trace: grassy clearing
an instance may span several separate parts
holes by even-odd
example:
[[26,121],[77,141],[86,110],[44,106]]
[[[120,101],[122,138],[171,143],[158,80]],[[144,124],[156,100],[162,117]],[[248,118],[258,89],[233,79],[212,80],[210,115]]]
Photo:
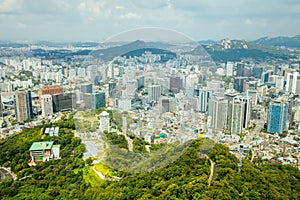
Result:
[[112,170],[108,167],[101,163],[99,163],[95,165],[96,170],[100,172],[105,176],[110,175],[112,175]]
[[102,185],[104,182],[105,181],[101,179],[93,170],[93,166],[86,166],[84,169],[83,173],[83,177],[86,183],[92,184],[91,185],[92,187],[96,187]]

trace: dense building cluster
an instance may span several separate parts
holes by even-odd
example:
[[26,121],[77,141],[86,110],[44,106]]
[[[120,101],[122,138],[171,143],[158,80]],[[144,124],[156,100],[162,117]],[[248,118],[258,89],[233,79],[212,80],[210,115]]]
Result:
[[[104,59],[100,62],[90,55],[77,55],[67,58],[44,59],[40,57],[23,57],[17,56],[3,57],[0,72],[2,79],[0,83],[1,89],[1,111],[3,119],[2,137],[12,134],[23,127],[22,123],[26,122],[25,126],[33,126],[44,120],[57,120],[62,112],[73,110],[89,110],[94,111],[100,108],[106,108],[115,112],[125,113],[130,119],[125,128],[133,134],[151,143],[167,143],[175,141],[182,142],[200,137],[208,137],[217,142],[233,146],[244,144],[254,148],[251,143],[253,138],[263,132],[271,134],[287,135],[296,141],[299,137],[300,123],[300,83],[299,64],[294,60],[277,60],[259,61],[249,59],[236,62],[230,61],[213,63],[207,54],[183,53],[179,47],[173,55],[166,51],[153,53],[149,50],[136,55],[115,56],[112,61]],[[105,112],[100,115],[100,122],[99,131],[110,130],[111,125]],[[291,154],[300,157],[295,149]]]

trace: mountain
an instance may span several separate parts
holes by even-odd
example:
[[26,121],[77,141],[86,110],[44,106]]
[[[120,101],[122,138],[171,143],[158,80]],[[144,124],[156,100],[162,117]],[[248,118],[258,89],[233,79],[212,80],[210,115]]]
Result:
[[146,52],[151,52],[152,54],[156,54],[160,55],[161,59],[160,62],[167,62],[168,60],[176,58],[176,53],[171,52],[171,51],[155,48],[143,48],[135,50],[126,53],[120,56],[131,57],[137,56],[137,57],[141,56]]
[[126,53],[134,51],[140,49],[154,48],[157,49],[167,49],[165,48],[172,46],[170,45],[165,43],[155,42],[145,42],[140,40],[136,40],[136,41],[121,45],[93,51],[91,54],[91,55],[99,57],[105,61],[107,61],[111,60],[116,57],[119,56],[126,54]]
[[224,62],[231,61],[239,61],[242,59],[267,60],[265,59],[281,59],[286,60],[294,56],[288,49],[284,49],[280,47],[261,44],[254,42],[248,42],[244,40],[236,40],[224,39],[214,44],[204,45],[203,46],[205,49],[211,56],[214,61]]
[[[151,172],[139,173],[123,173],[121,180],[107,183],[95,188],[88,188],[86,193],[88,199],[300,199],[300,186],[298,182],[300,178],[300,172],[297,168],[286,165],[285,166],[263,162],[258,160],[253,163],[248,158],[244,159],[240,173],[238,169],[238,160],[234,155],[230,154],[228,148],[221,145],[217,145],[205,156],[201,153],[201,146],[203,141],[197,140],[190,146],[180,158],[166,167]],[[210,176],[212,181],[210,182]]]
[[4,41],[0,41],[0,47],[8,47],[17,48],[28,47],[29,45],[27,43],[17,42]]
[[291,48],[300,48],[300,35],[296,35],[298,36],[290,37],[285,37],[281,36],[272,38],[268,37],[264,37],[257,40],[253,41],[253,43],[265,45],[277,46]]
[[248,46],[246,41],[244,40],[233,40],[227,39],[223,39],[213,44],[207,45],[209,46],[214,50],[219,50],[236,49],[248,49]]
[[[211,148],[211,144],[204,139],[193,140],[186,148],[176,148],[172,151],[159,145],[151,145],[158,154],[154,161],[163,163],[170,158],[179,153],[180,157],[164,167],[139,173],[123,171],[118,168],[111,169],[103,164],[91,166],[92,159],[84,161],[82,157],[85,150],[85,146],[78,137],[74,136],[75,123],[72,112],[68,119],[64,118],[52,124],[47,124],[20,132],[0,141],[0,166],[9,167],[17,176],[16,181],[11,178],[3,180],[0,172],[0,199],[300,199],[300,171],[295,167],[288,165],[281,165],[257,159],[251,160],[251,154],[244,158],[239,171],[239,160],[229,150],[225,145],[217,144]],[[28,163],[31,159],[29,149],[33,142],[50,140],[60,145],[60,151],[61,159],[39,163],[35,166],[29,166]],[[120,157],[120,154],[127,154],[128,148],[127,142],[124,136],[113,133],[105,133],[110,148],[113,144],[118,146],[123,151],[118,151],[118,155],[112,155],[108,149],[105,161],[113,159],[117,165],[128,162],[134,166],[133,160],[135,153],[128,157]],[[133,142],[134,146],[133,150],[137,152],[145,152],[137,155],[148,157],[145,148],[146,143],[135,138]],[[46,127],[54,127],[60,127],[59,135],[54,137],[46,137],[42,134]],[[105,180],[100,179],[96,171],[100,171],[105,175]],[[153,166],[153,162],[148,162],[149,166]],[[161,155],[162,149],[167,151]]]
[[202,45],[207,45],[214,44],[217,42],[213,40],[203,40],[198,42],[198,43]]

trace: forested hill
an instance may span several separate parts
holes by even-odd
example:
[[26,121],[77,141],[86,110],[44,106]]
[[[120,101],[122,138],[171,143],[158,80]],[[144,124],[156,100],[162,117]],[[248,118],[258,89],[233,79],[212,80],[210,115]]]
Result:
[[208,187],[208,181],[211,171],[211,164],[208,158],[200,154],[201,145],[204,140],[196,140],[192,144],[177,161],[164,168],[149,173],[128,173],[112,170],[115,175],[122,178],[118,181],[101,180],[96,174],[92,174],[90,163],[83,161],[82,156],[84,147],[79,138],[75,138],[72,132],[74,125],[70,119],[54,124],[61,127],[60,135],[49,139],[61,145],[61,155],[62,159],[43,163],[31,168],[27,164],[30,159],[28,149],[33,141],[50,140],[42,135],[42,131],[45,126],[27,130],[6,139],[0,142],[0,166],[11,167],[12,171],[18,175],[18,180],[7,179],[0,183],[0,199],[115,199],[300,199],[300,170],[287,165],[270,164],[256,159],[252,164],[248,159],[244,159],[240,174],[237,169],[238,161],[225,146],[217,145],[209,152],[208,157],[217,164],[217,176]]
[[134,174],[126,174],[124,178],[117,182],[109,182],[99,187],[93,188],[89,188],[86,193],[89,199],[300,199],[300,171],[293,167],[285,165],[274,165],[258,161],[254,165],[248,160],[244,160],[240,174],[238,171],[238,160],[229,152],[227,148],[221,145],[216,145],[213,150],[209,153],[209,157],[217,163],[217,176],[210,186],[208,186],[208,180],[210,173],[210,161],[200,156],[199,151],[202,141],[198,140],[185,152],[183,156],[174,163],[167,167],[150,173]]

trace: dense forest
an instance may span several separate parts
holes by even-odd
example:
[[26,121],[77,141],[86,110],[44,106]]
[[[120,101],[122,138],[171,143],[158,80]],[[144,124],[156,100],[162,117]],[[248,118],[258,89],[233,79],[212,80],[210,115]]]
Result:
[[300,171],[293,167],[286,165],[269,164],[257,160],[258,164],[253,164],[248,159],[244,160],[240,174],[238,171],[238,160],[231,154],[225,146],[217,145],[212,149],[208,155],[217,165],[217,176],[210,186],[208,186],[208,180],[210,173],[210,161],[204,157],[199,153],[203,140],[196,140],[189,148],[177,161],[164,168],[149,173],[129,174],[124,173],[122,179],[117,182],[107,182],[99,187],[89,188],[86,193],[88,199],[300,199],[300,186],[299,182],[300,176]]
[[[75,137],[73,131],[74,125],[71,118],[54,124],[32,128],[0,141],[0,166],[11,167],[12,171],[18,175],[18,180],[8,179],[0,183],[0,199],[7,199],[300,199],[300,171],[292,166],[266,163],[258,159],[251,163],[248,159],[244,159],[240,172],[238,172],[238,160],[234,155],[230,154],[228,148],[218,144],[204,157],[201,153],[202,140],[195,140],[177,160],[166,167],[151,172],[133,173],[118,171],[117,175],[122,178],[118,181],[99,180],[99,184],[94,185],[86,181],[84,173],[91,163],[85,162],[82,158],[85,148],[80,139]],[[61,145],[61,159],[42,163],[32,167],[27,166],[30,159],[28,150],[32,142],[50,140]],[[46,137],[42,134],[45,127],[59,125],[61,130],[58,137]],[[126,149],[125,140],[120,136],[115,136],[110,133],[106,135],[110,143]],[[210,159],[217,165],[216,176],[209,187],[208,182],[211,171],[211,164]],[[146,153],[142,142],[134,138],[135,151]]]

